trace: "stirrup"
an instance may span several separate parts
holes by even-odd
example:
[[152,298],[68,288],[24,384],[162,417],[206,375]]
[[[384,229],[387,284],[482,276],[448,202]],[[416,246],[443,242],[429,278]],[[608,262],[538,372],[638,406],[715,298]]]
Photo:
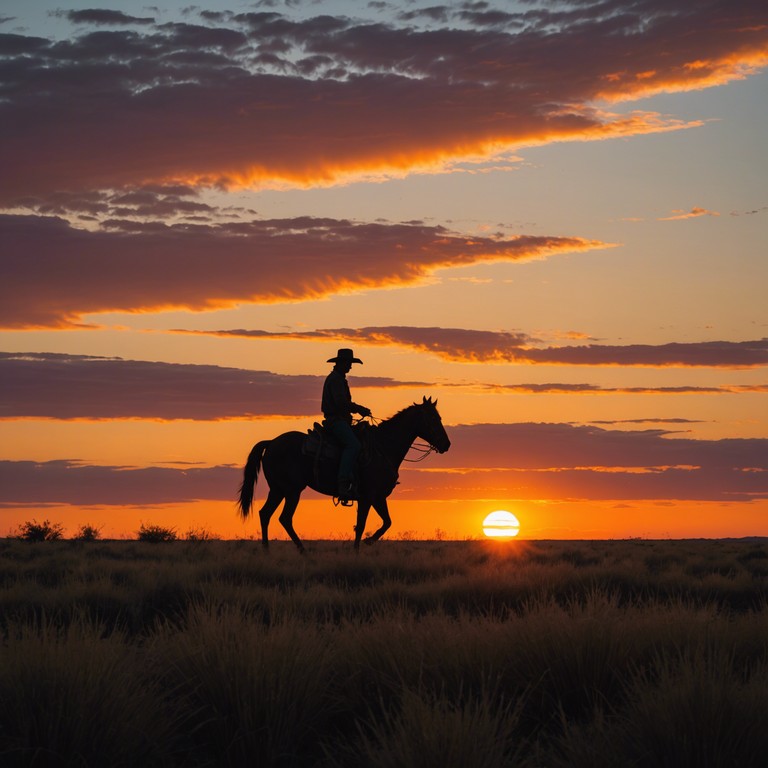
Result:
[[354,497],[356,493],[355,483],[352,479],[344,478],[344,480],[340,480],[338,486],[338,492],[336,496],[339,505],[346,507],[352,506],[354,502]]
[[341,497],[335,496],[333,498],[333,502],[335,506],[340,505],[344,507],[350,507],[354,505],[355,501],[356,500],[345,497]]

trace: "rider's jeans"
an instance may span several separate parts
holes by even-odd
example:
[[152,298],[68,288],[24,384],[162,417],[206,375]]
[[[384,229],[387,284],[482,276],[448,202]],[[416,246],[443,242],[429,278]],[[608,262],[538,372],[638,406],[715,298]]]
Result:
[[342,420],[338,420],[326,425],[328,428],[337,439],[342,443],[343,447],[340,461],[338,477],[339,480],[352,480],[357,460],[362,447],[350,424]]

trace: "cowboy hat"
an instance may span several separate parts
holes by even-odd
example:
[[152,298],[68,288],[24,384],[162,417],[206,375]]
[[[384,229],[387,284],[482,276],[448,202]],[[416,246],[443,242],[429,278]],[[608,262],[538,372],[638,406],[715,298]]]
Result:
[[354,357],[352,349],[343,348],[338,350],[336,357],[331,358],[326,362],[334,362],[332,363],[342,362],[357,363],[362,364],[362,361],[358,358]]

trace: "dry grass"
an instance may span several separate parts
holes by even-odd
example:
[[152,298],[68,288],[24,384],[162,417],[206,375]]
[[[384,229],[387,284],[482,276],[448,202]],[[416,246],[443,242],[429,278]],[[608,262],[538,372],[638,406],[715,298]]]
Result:
[[29,542],[2,540],[0,552],[0,765],[344,766],[763,766],[768,740],[763,714],[768,708],[768,545],[760,542],[516,542],[507,547],[485,542],[385,542],[357,556],[341,543],[316,543],[310,556],[300,558],[289,543],[276,542],[267,556],[253,542],[179,541],[160,546],[139,542]]

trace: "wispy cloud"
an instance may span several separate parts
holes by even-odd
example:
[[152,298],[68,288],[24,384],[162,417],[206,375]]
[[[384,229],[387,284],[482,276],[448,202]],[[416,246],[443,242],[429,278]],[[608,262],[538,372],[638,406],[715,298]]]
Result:
[[415,27],[413,18],[375,23],[330,14],[298,20],[273,12],[200,14],[200,22],[158,24],[114,11],[86,10],[68,12],[72,22],[95,25],[69,40],[56,41],[15,34],[0,36],[5,80],[0,108],[0,200],[8,203],[22,195],[109,188],[173,181],[202,185],[323,185],[371,174],[401,174],[444,167],[446,163],[490,156],[518,147],[568,139],[586,140],[670,130],[698,124],[655,113],[617,111],[593,106],[627,101],[656,93],[698,89],[742,78],[766,65],[768,32],[763,0],[671,4],[658,0],[623,0],[528,8],[519,13],[475,7],[457,10],[446,5],[428,13],[428,25]]
[[693,207],[691,210],[687,211],[679,209],[674,210],[670,216],[662,217],[657,220],[663,221],[670,221],[683,220],[702,217],[705,216],[716,217],[720,215],[718,212],[713,211],[700,207]]
[[682,367],[750,368],[768,365],[768,339],[741,342],[715,341],[681,343],[616,345],[598,344],[541,347],[534,345],[535,339],[522,333],[435,327],[386,326],[378,327],[323,329],[311,331],[276,332],[239,329],[212,331],[185,331],[181,332],[263,339],[329,339],[373,345],[405,347],[432,354],[451,361],[470,363],[531,363],[556,365]]
[[134,17],[119,11],[99,9],[88,9],[86,10],[53,11],[53,15],[65,18],[75,24],[90,25],[121,26],[137,24],[143,25],[152,23],[155,21],[154,17]]
[[736,211],[732,211],[729,215],[735,217],[739,216],[748,215],[752,215],[764,213],[768,210],[768,206],[764,206],[750,210]]
[[756,385],[732,385],[710,386],[683,385],[675,386],[618,386],[610,387],[586,383],[523,383],[521,384],[483,384],[479,386],[493,390],[519,394],[565,394],[570,395],[587,394],[591,395],[610,394],[654,395],[681,395],[700,394],[704,395],[727,394],[768,393],[768,384]]

